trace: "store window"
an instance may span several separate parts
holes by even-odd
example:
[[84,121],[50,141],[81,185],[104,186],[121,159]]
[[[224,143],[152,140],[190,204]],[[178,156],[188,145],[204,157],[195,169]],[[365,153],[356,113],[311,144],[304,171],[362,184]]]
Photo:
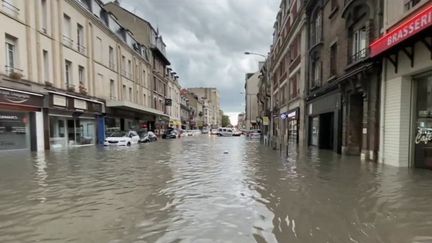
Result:
[[0,150],[8,150],[25,149],[29,149],[30,147],[29,117],[28,113],[20,112],[16,112],[0,111]]
[[415,139],[415,166],[422,168],[428,168],[432,169],[432,76],[427,76],[429,77],[424,77],[417,80],[417,98],[416,121],[416,130],[417,128]]
[[52,148],[61,148],[63,147],[80,145],[95,144],[96,138],[96,125],[95,120],[91,119],[83,119],[68,117],[62,117],[50,116],[50,144]]

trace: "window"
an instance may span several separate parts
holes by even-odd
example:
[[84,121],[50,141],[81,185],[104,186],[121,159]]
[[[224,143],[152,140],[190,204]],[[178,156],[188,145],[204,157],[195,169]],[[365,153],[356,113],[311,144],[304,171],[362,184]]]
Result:
[[68,15],[64,14],[63,21],[63,38],[64,44],[70,47],[72,46],[73,42],[73,41],[71,38],[71,19]]
[[13,0],[2,0],[2,5],[5,12],[10,15],[16,17],[19,13],[20,9],[15,6],[15,1]]
[[146,94],[143,94],[143,105],[146,106],[147,105],[146,102],[147,104]]
[[143,71],[142,78],[142,85],[145,87],[147,87],[146,77],[146,73],[144,69]]
[[48,25],[48,11],[47,0],[41,0],[41,28],[42,32],[47,33]]
[[132,88],[129,88],[129,97],[128,97],[130,102],[131,101],[133,100],[132,97],[133,99],[132,94]]
[[126,98],[126,85],[123,85],[122,96],[123,100],[126,100],[127,96]]
[[110,98],[111,100],[115,99],[115,84],[113,79],[111,79],[110,82]]
[[138,104],[139,102],[139,96],[140,98],[138,90],[136,90],[135,100],[136,101],[134,102]]
[[405,10],[407,11],[409,10],[419,3],[422,0],[406,0],[404,4]]
[[72,77],[72,63],[70,61],[66,60],[65,63],[65,81],[66,87],[71,87],[73,86]]
[[109,46],[109,66],[112,70],[113,69],[115,68],[114,63],[114,50],[112,46]]
[[47,50],[43,50],[43,69],[44,67],[43,72],[44,74],[43,81],[48,82],[49,82],[49,61],[48,52]]
[[126,60],[125,56],[122,56],[122,60],[121,67],[123,76],[124,75],[126,75],[126,70],[125,72],[126,66]]
[[337,74],[337,43],[335,43],[331,46],[330,51],[330,75],[333,76]]
[[127,77],[130,78],[131,78],[132,70],[132,64],[131,60],[128,60],[128,70]]
[[9,74],[13,72],[17,71],[17,39],[9,35],[6,35],[5,47],[6,53],[6,72]]
[[311,86],[312,88],[319,87],[321,82],[321,61],[318,59],[317,59],[312,62],[312,82]]
[[83,68],[83,66],[79,66],[78,69],[79,79],[79,83],[80,85],[84,84],[85,80],[84,66]]
[[96,58],[98,61],[102,61],[103,52],[102,45],[102,39],[99,37],[97,37],[96,40],[96,44],[95,48],[96,52]]
[[353,32],[352,39],[352,55],[351,62],[354,62],[366,57],[367,47],[367,32],[365,27],[363,27],[358,30]]
[[314,45],[320,42],[321,41],[322,29],[322,14],[320,10],[317,10],[316,14],[315,14],[313,19],[314,19],[312,28],[310,29],[312,30],[311,37],[312,41],[312,45]]
[[82,25],[78,24],[77,25],[77,48],[80,53],[84,53],[85,52],[84,41],[84,29]]
[[154,77],[153,90],[156,91],[157,91],[157,81],[156,77]]

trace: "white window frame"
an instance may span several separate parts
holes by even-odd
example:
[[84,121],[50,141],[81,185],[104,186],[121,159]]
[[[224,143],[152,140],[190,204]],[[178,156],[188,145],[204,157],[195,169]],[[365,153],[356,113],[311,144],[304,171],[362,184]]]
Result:
[[73,78],[73,69],[72,62],[68,60],[65,60],[65,84],[67,88],[70,87],[72,87],[74,85]]

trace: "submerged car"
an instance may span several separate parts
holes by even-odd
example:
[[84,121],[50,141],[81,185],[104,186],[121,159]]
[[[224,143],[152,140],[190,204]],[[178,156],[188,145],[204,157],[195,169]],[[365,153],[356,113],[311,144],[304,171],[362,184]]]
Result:
[[140,138],[138,134],[134,131],[125,132],[123,131],[117,131],[119,132],[115,132],[110,135],[105,139],[104,144],[106,146],[113,146],[111,145],[118,146],[129,146],[133,144],[137,144],[139,142]]
[[143,132],[139,134],[140,138],[139,143],[146,143],[153,142],[157,141],[157,136],[151,131],[147,131],[149,132]]
[[174,139],[178,137],[178,134],[176,130],[167,130],[162,136],[163,139]]

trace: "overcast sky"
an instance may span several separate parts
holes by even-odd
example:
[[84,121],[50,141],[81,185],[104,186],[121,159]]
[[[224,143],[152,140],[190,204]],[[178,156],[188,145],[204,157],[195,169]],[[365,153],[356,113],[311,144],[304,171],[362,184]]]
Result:
[[230,113],[232,123],[237,113],[244,111],[244,96],[239,92],[243,92],[244,86],[245,73],[257,71],[258,67],[257,62],[264,59],[258,56],[247,56],[242,53],[250,51],[266,54],[269,50],[272,39],[273,25],[278,8],[280,0],[139,0],[119,0],[122,6],[151,22],[154,27],[158,28],[167,46],[167,54],[172,64],[173,69],[179,74],[182,87],[197,87],[205,86],[218,88],[221,95],[221,105],[225,113]]

